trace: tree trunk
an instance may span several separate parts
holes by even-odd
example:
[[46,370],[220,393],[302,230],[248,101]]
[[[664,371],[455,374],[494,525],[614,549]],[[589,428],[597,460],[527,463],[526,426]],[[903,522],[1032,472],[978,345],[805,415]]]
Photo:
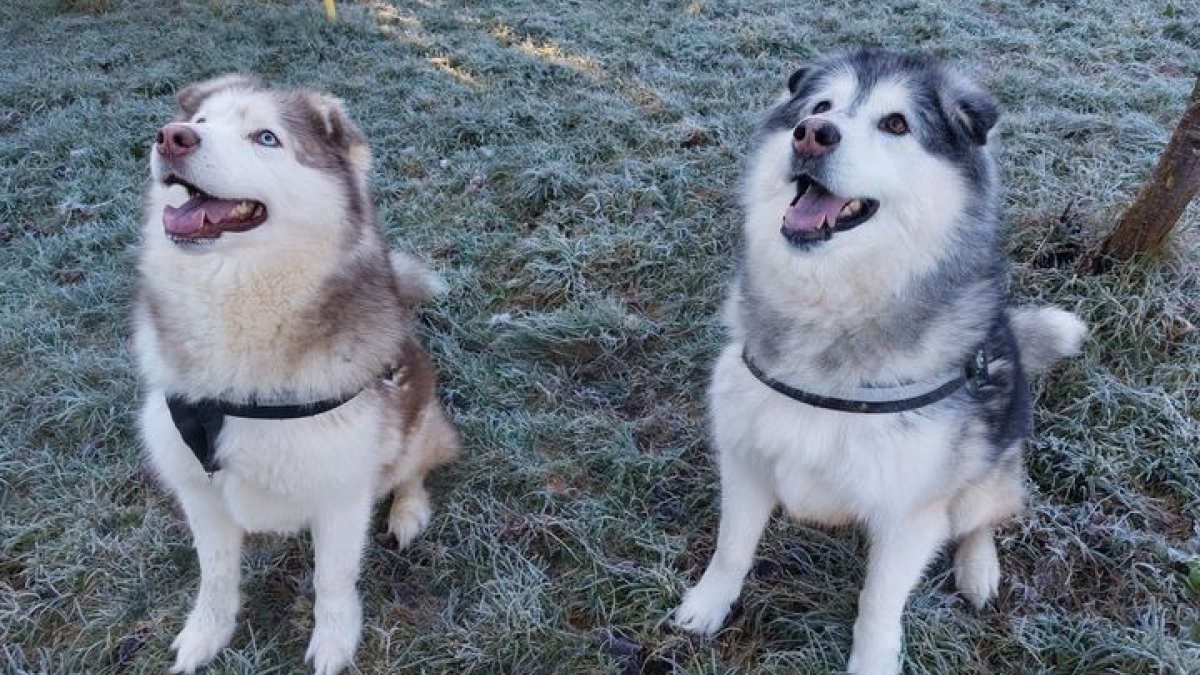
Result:
[[1104,272],[1117,262],[1125,261],[1140,253],[1158,249],[1182,215],[1183,211],[1200,190],[1200,78],[1197,78],[1189,103],[1150,179],[1142,188],[1115,228],[1083,262],[1083,266],[1094,273]]

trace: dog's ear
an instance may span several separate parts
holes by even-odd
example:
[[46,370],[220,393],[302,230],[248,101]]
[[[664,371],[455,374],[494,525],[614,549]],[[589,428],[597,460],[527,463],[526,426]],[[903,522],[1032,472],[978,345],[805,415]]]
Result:
[[787,85],[789,93],[794,95],[798,90],[803,81],[812,70],[808,65],[797,69],[788,77]]
[[180,113],[182,118],[190,118],[207,98],[220,91],[236,88],[247,89],[254,89],[261,88],[261,81],[252,76],[240,74],[227,74],[187,86],[178,93],[176,98]]
[[995,125],[1000,115],[1000,107],[995,98],[981,89],[972,88],[960,91],[954,96],[949,106],[949,113],[953,122],[972,143],[982,146],[986,144],[989,132]]
[[365,135],[349,116],[341,99],[328,95],[309,91],[309,99],[320,120],[326,142],[345,152],[352,164],[359,172],[366,173],[370,168],[372,159],[369,145]]

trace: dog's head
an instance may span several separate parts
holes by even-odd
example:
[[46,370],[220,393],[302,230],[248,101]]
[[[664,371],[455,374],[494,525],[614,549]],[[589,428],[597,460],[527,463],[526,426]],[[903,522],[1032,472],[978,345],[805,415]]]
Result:
[[748,178],[747,192],[754,208],[770,208],[758,218],[762,228],[770,227],[795,249],[805,251],[870,239],[880,243],[890,237],[925,237],[953,226],[973,205],[990,204],[993,178],[987,138],[1000,113],[993,98],[972,82],[932,60],[877,50],[866,50],[835,57],[795,71],[789,78],[787,93],[768,113],[759,133],[759,153]]
[[186,87],[178,94],[178,117],[157,132],[151,154],[152,183],[148,201],[150,228],[158,217],[164,237],[193,251],[272,243],[282,236],[292,243],[316,245],[336,241],[345,235],[347,225],[368,221],[370,210],[365,180],[370,163],[370,152],[364,135],[346,114],[340,100],[314,91],[269,89],[250,76],[228,75]]

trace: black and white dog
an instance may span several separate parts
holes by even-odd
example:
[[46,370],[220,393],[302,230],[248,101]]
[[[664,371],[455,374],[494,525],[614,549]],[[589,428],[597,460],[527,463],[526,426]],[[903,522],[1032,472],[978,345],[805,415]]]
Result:
[[869,49],[825,60],[790,75],[787,93],[765,115],[743,183],[745,253],[724,312],[732,337],[715,364],[710,393],[713,438],[721,475],[721,518],[716,552],[698,584],[686,594],[674,620],[690,632],[713,633],[721,626],[744,581],[768,518],[779,503],[796,519],[826,524],[859,523],[869,532],[870,552],[848,670],[859,675],[892,675],[900,668],[903,606],[926,566],[946,541],[957,540],[955,567],[958,589],[979,606],[997,591],[999,569],[992,528],[1023,506],[1022,443],[1030,428],[1031,406],[1026,377],[1077,351],[1088,332],[1079,317],[1055,308],[1006,308],[1006,230],[996,219],[996,179],[988,138],[999,114],[997,102],[976,84],[934,60]]

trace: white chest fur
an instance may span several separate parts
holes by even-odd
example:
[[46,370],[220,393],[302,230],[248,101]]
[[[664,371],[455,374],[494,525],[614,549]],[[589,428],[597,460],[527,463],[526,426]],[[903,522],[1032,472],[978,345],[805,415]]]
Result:
[[715,438],[722,451],[737,453],[764,470],[783,504],[795,518],[829,524],[868,520],[934,497],[949,477],[948,449],[954,443],[959,427],[952,418],[938,423],[917,412],[897,414],[860,414],[820,409],[785,397],[755,379],[741,361],[741,343],[728,345],[716,363],[710,397]]
[[216,450],[221,469],[209,477],[179,435],[169,415],[162,392],[149,392],[143,411],[143,426],[151,461],[160,475],[177,494],[196,489],[217,495],[230,517],[248,532],[290,532],[305,527],[325,505],[376,493],[383,443],[378,405],[368,399],[377,395],[369,390],[337,409],[314,417],[291,420],[252,420],[227,417]]

